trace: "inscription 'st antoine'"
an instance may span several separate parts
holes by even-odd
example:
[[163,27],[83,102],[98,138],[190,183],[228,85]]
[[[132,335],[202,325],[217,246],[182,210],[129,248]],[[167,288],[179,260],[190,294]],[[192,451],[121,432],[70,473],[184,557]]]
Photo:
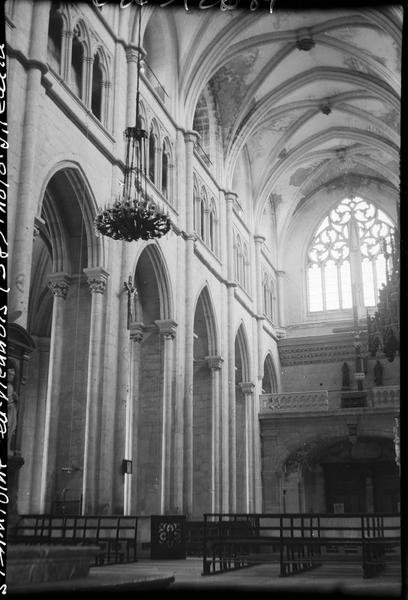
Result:
[[[212,8],[218,5],[221,11],[230,11],[241,7],[241,0],[199,0],[198,5],[198,9],[207,9]],[[265,6],[269,4],[269,12],[272,14],[276,0],[249,0],[249,11],[256,11],[261,5]],[[140,6],[148,4],[149,0],[120,0],[120,8],[126,8],[134,4]],[[93,0],[93,3],[98,9],[109,3],[107,1]],[[176,0],[169,0],[160,4],[160,7],[165,7],[171,5]],[[189,11],[188,0],[184,0],[184,7],[186,11]]]

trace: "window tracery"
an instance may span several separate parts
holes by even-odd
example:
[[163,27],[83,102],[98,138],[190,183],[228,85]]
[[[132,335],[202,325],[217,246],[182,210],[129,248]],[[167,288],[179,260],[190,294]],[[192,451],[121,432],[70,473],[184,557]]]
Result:
[[237,232],[234,237],[234,253],[235,275],[236,280],[244,290],[249,291],[249,257],[248,248],[247,244],[243,241]]
[[62,2],[53,2],[50,10],[47,49],[47,58],[49,66],[68,83],[72,91],[92,112],[105,126],[109,126],[109,106],[110,102],[109,93],[110,84],[109,77],[110,70],[109,65],[109,59],[104,47],[100,44],[94,49],[91,42],[92,34],[82,19],[78,20],[71,26],[70,9]]
[[[362,290],[362,302],[364,307],[376,306],[379,290],[386,277],[386,264],[383,250],[389,252],[391,248],[391,238],[394,227],[390,219],[377,207],[361,198],[344,198],[322,221],[314,236],[308,252],[308,296],[310,312],[349,309],[353,307],[353,289],[357,288]],[[359,301],[354,293],[354,303]]]
[[47,48],[47,58],[50,65],[59,74],[61,74],[62,39],[63,31],[63,21],[60,12],[60,7],[59,3],[53,3],[50,12]]
[[264,314],[271,322],[275,323],[276,311],[276,290],[275,283],[271,274],[266,271],[264,271],[262,282],[263,302],[263,310]]

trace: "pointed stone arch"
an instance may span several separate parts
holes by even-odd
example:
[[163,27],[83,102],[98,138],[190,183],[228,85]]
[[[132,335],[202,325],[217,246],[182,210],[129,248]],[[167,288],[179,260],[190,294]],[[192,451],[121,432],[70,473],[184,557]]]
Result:
[[245,326],[242,321],[238,328],[235,339],[235,446],[234,450],[236,467],[236,512],[247,512],[250,510],[251,496],[251,474],[252,436],[252,419],[251,415],[253,406],[253,398],[252,393],[253,389],[253,385],[250,380],[250,371],[249,348]]
[[142,515],[159,514],[168,509],[171,491],[169,481],[171,465],[169,434],[171,427],[172,402],[173,370],[169,364],[173,350],[173,340],[176,324],[171,318],[173,311],[173,303],[166,262],[159,244],[154,241],[143,246],[137,257],[134,273],[134,279],[137,292],[135,315],[136,326],[140,335],[138,341],[132,341],[134,350],[132,374],[132,391],[134,418],[132,445],[136,466],[137,478],[132,478],[132,504],[136,513]]
[[276,374],[276,370],[271,352],[268,352],[264,360],[262,386],[262,393],[276,393],[278,390],[278,382]]
[[[41,224],[44,209],[55,213],[61,203],[53,208],[49,206],[44,206],[44,200],[50,197],[50,186],[55,182],[57,190],[62,188],[65,203],[69,200],[71,211],[77,211],[75,220],[82,219],[84,228],[86,248],[86,267],[91,268],[104,265],[105,259],[104,239],[96,236],[94,228],[94,219],[98,209],[95,197],[87,177],[79,163],[71,161],[61,161],[53,166],[45,180],[40,194],[37,215]],[[58,229],[51,229],[50,233],[58,250],[57,262],[53,268],[54,271],[64,271],[69,272],[67,258],[60,258],[65,253],[61,243],[57,242]],[[44,230],[40,225],[39,234],[44,236]],[[65,226],[59,216],[59,227]]]
[[245,326],[243,322],[241,322],[237,330],[236,337],[236,356],[238,351],[240,355],[242,375],[242,381],[250,381],[250,372],[251,374],[250,365],[249,349],[248,338]]
[[214,309],[214,305],[207,281],[201,289],[197,296],[194,313],[195,314],[197,310],[198,303],[202,301],[202,308],[204,316],[208,342],[208,355],[212,356],[218,354],[218,335]]
[[[178,38],[172,11],[157,9],[152,9],[143,33],[143,47],[146,51],[146,60],[148,67],[148,71],[147,75],[154,87],[161,100],[166,102],[173,96],[174,86],[170,75],[177,66],[177,52],[176,41]],[[142,27],[146,17],[142,16]],[[134,36],[133,43],[137,43],[136,36]]]
[[398,467],[395,462],[395,450],[392,438],[382,435],[365,435],[353,436],[351,430],[348,436],[316,436],[310,437],[288,451],[282,461],[282,471],[287,493],[287,501],[286,510],[297,511],[335,512],[336,511],[353,513],[362,512],[400,512],[398,507],[400,492]]
[[156,286],[157,290],[157,297],[158,305],[154,312],[155,316],[152,322],[156,319],[166,320],[172,318],[174,311],[172,291],[168,269],[161,247],[155,242],[151,242],[142,248],[136,260],[136,265],[134,270],[135,276],[135,280],[138,284],[139,294],[143,286],[143,281],[137,281],[137,270],[141,260],[145,263],[145,270],[146,276],[149,272],[149,266],[154,279],[149,279],[149,286],[152,291],[152,286]]
[[[82,483],[79,467],[84,459],[85,436],[75,433],[74,421],[83,432],[88,398],[87,379],[91,368],[89,360],[90,334],[93,300],[89,285],[100,285],[98,299],[102,305],[107,275],[104,266],[104,242],[96,237],[93,225],[97,207],[87,178],[79,165],[71,161],[61,161],[51,168],[44,183],[38,203],[33,246],[27,329],[38,343],[29,366],[27,393],[31,407],[24,424],[25,429],[24,440],[28,471],[33,489],[24,509],[37,511],[54,510],[55,503],[65,485],[63,468],[75,463],[79,471],[71,485],[71,495],[79,504],[81,495]],[[37,426],[32,425],[33,418]]]
[[213,304],[207,283],[205,283],[198,294],[195,306],[194,315],[193,384],[193,414],[192,418],[193,450],[193,515],[198,518],[204,512],[210,512],[214,510],[214,475],[216,467],[214,463],[215,449],[214,429],[216,419],[214,414],[215,398],[219,392],[215,388],[215,376],[214,363],[220,359],[217,355],[218,345],[218,338],[214,313]]

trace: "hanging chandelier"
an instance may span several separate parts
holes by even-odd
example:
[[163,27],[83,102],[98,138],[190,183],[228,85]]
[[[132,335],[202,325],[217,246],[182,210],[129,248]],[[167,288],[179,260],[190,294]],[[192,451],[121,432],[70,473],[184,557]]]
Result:
[[123,134],[126,141],[126,157],[123,186],[120,194],[116,197],[111,205],[100,209],[95,218],[95,226],[97,233],[110,237],[115,240],[129,241],[146,240],[163,237],[170,229],[171,223],[168,213],[147,193],[147,153],[146,146],[148,137],[147,131],[143,129],[140,114],[140,83],[141,61],[140,45],[141,39],[141,9],[142,3],[136,3],[139,12],[137,73],[136,100],[136,119],[134,127],[128,127]]

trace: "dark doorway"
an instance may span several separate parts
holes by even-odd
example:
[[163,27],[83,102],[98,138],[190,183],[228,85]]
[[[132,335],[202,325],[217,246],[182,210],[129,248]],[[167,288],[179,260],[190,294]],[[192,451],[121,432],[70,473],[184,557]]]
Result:
[[378,512],[395,513],[399,512],[399,480],[397,467],[391,462],[386,461],[377,463],[364,463],[328,464],[324,465],[326,500],[326,508],[327,512],[339,513]]

